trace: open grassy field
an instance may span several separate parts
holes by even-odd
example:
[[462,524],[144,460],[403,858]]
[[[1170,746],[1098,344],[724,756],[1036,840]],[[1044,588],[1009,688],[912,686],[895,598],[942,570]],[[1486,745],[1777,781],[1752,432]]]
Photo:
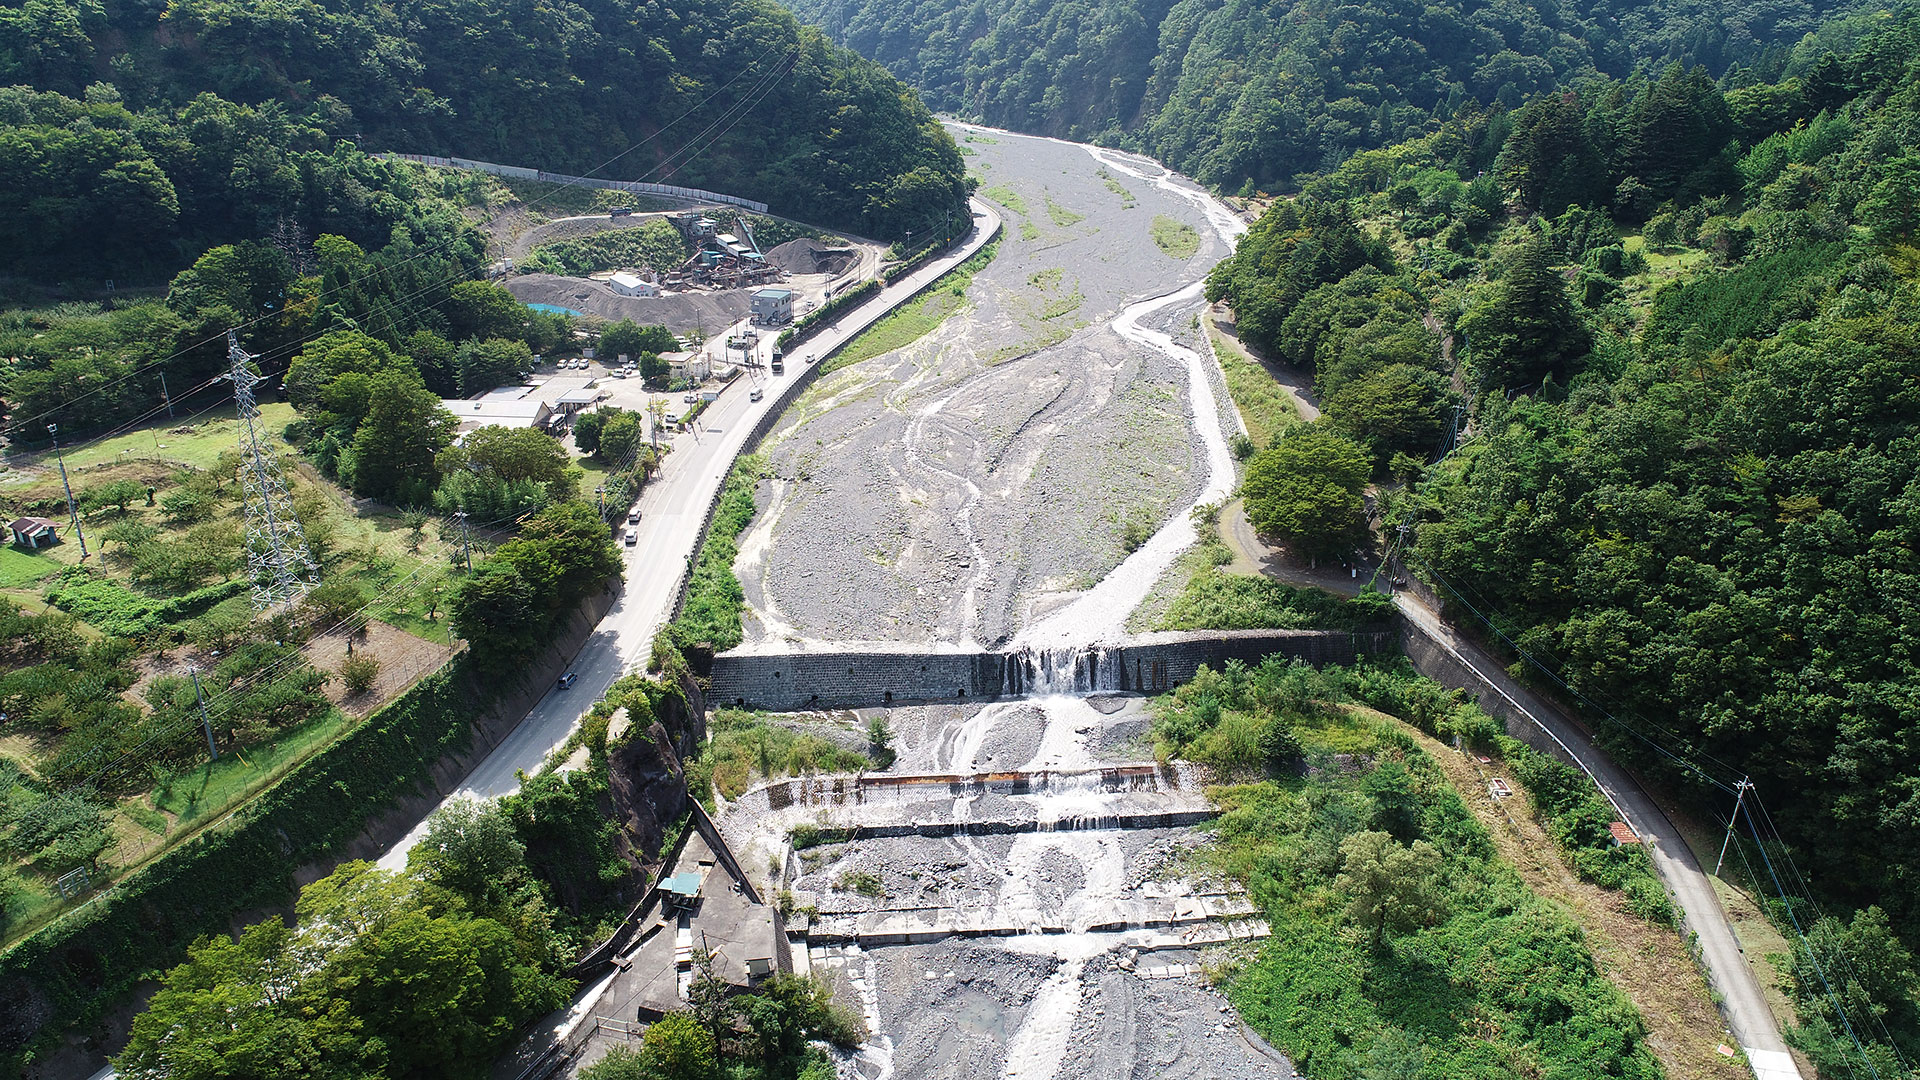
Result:
[[5,547],[0,547],[0,589],[15,589],[34,584],[57,572],[65,564],[45,554],[27,552],[9,544]]
[[[242,427],[231,406],[223,406],[186,425],[164,419],[145,424],[130,432],[64,449],[62,455],[69,472],[135,460],[168,463],[209,470],[222,452],[236,448]],[[53,471],[57,462],[51,452],[28,456],[9,456],[0,475],[0,498],[5,498],[8,485],[32,482],[44,470]],[[281,402],[260,405],[260,430],[277,437],[294,417],[293,406]]]

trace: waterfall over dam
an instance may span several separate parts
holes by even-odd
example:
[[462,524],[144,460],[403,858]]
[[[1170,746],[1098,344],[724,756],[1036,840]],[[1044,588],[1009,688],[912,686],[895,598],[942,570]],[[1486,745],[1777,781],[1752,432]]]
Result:
[[1359,657],[1396,650],[1396,633],[1384,627],[1374,631],[1270,630],[1147,634],[1120,645],[1037,648],[978,652],[891,650],[728,653],[713,657],[709,700],[715,704],[783,711],[823,708],[856,708],[931,701],[980,700],[1044,695],[1110,692],[1159,693],[1190,679],[1201,664],[1217,668],[1233,658],[1252,665],[1273,654],[1317,665],[1351,663]]

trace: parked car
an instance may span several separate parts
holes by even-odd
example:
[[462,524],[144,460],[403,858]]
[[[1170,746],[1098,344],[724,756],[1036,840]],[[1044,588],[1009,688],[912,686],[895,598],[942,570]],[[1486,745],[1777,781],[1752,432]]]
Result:
[[609,213],[609,218],[617,218],[629,216],[635,213],[634,207],[619,207],[617,208],[612,208]]
[[559,677],[557,684],[557,689],[562,690],[569,689],[577,680],[577,673],[569,671]]
[[625,532],[624,543],[627,546],[637,546],[638,533],[636,528],[629,527]]
[[641,511],[636,507],[630,510],[627,519],[629,525],[637,524],[641,518]]

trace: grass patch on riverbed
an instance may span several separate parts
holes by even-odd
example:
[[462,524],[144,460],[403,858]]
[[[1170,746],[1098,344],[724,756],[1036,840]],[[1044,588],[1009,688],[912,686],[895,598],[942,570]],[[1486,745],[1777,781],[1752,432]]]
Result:
[[744,591],[732,568],[738,553],[738,537],[755,515],[754,492],[766,469],[766,459],[758,454],[739,457],[726,480],[709,529],[696,560],[687,594],[679,616],[669,623],[664,633],[668,642],[682,650],[701,644],[719,652],[738,646],[743,638]]
[[967,306],[966,293],[975,274],[989,264],[998,252],[999,241],[995,239],[932,284],[928,290],[878,321],[821,364],[821,377],[843,368],[910,345],[936,328],[947,318]]
[[1200,245],[1200,238],[1194,227],[1163,215],[1156,215],[1151,223],[1150,232],[1155,243],[1165,254],[1182,261],[1189,259],[1196,253]]
[[980,193],[989,199],[1018,214],[1026,217],[1029,213],[1029,208],[1023,197],[1007,185],[996,185],[982,189]]
[[1122,201],[1122,209],[1132,209],[1137,205],[1137,201],[1133,194],[1116,179],[1108,170],[1103,167],[1097,171],[1098,177],[1102,179],[1107,189],[1119,196]]
[[698,760],[688,765],[690,787],[696,792],[705,792],[716,786],[724,798],[735,799],[760,780],[829,772],[855,772],[872,768],[873,762],[867,755],[848,749],[825,736],[798,729],[800,721],[777,722],[764,713],[722,707],[714,713],[710,726],[711,740]]
[[[1274,931],[1259,950],[1219,969],[1216,977],[1243,1018],[1313,1079],[1419,1075],[1424,1080],[1490,1080],[1515,1076],[1592,1076],[1653,1080],[1664,1073],[1646,1044],[1646,1025],[1630,1000],[1601,974],[1573,918],[1529,889],[1436,763],[1400,724],[1371,710],[1338,703],[1356,697],[1392,704],[1421,682],[1402,669],[1316,670],[1272,659],[1253,670],[1232,663],[1224,673],[1206,672],[1156,704],[1155,738],[1162,752],[1210,762],[1244,782],[1209,790],[1223,814],[1211,827],[1218,843],[1204,853],[1215,869],[1245,884]],[[1496,742],[1496,722],[1435,687],[1416,702],[1441,707],[1426,723],[1444,736],[1457,729],[1469,742]]]
[[1258,448],[1270,446],[1281,429],[1301,421],[1301,416],[1290,394],[1260,363],[1252,358],[1235,342],[1222,335],[1209,318],[1203,316],[1230,394],[1249,436]]

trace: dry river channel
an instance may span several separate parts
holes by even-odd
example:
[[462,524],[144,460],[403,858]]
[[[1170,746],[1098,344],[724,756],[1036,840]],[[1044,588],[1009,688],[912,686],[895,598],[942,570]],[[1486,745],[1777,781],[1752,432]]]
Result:
[[[780,718],[853,743],[876,714],[888,722],[899,758],[886,773],[772,780],[726,805],[720,820],[743,864],[800,906],[794,966],[829,979],[864,1013],[870,1038],[839,1067],[846,1078],[1289,1077],[1289,1063],[1246,1029],[1204,972],[1268,933],[1244,892],[1204,871],[1206,800],[1192,771],[1151,761],[1146,701],[1073,683],[1073,651],[1123,637],[1125,620],[1194,538],[1188,510],[1224,496],[1235,481],[1226,442],[1238,423],[1198,324],[1201,280],[1244,226],[1199,188],[1145,159],[1070,143],[954,126],[985,197],[1001,205],[1006,223],[998,253],[960,294],[935,292],[905,309],[947,315],[920,340],[823,377],[790,411],[763,446],[771,467],[736,567],[749,598],[746,650],[1031,648],[1031,698]],[[801,826],[861,835],[795,849],[790,837]]]

